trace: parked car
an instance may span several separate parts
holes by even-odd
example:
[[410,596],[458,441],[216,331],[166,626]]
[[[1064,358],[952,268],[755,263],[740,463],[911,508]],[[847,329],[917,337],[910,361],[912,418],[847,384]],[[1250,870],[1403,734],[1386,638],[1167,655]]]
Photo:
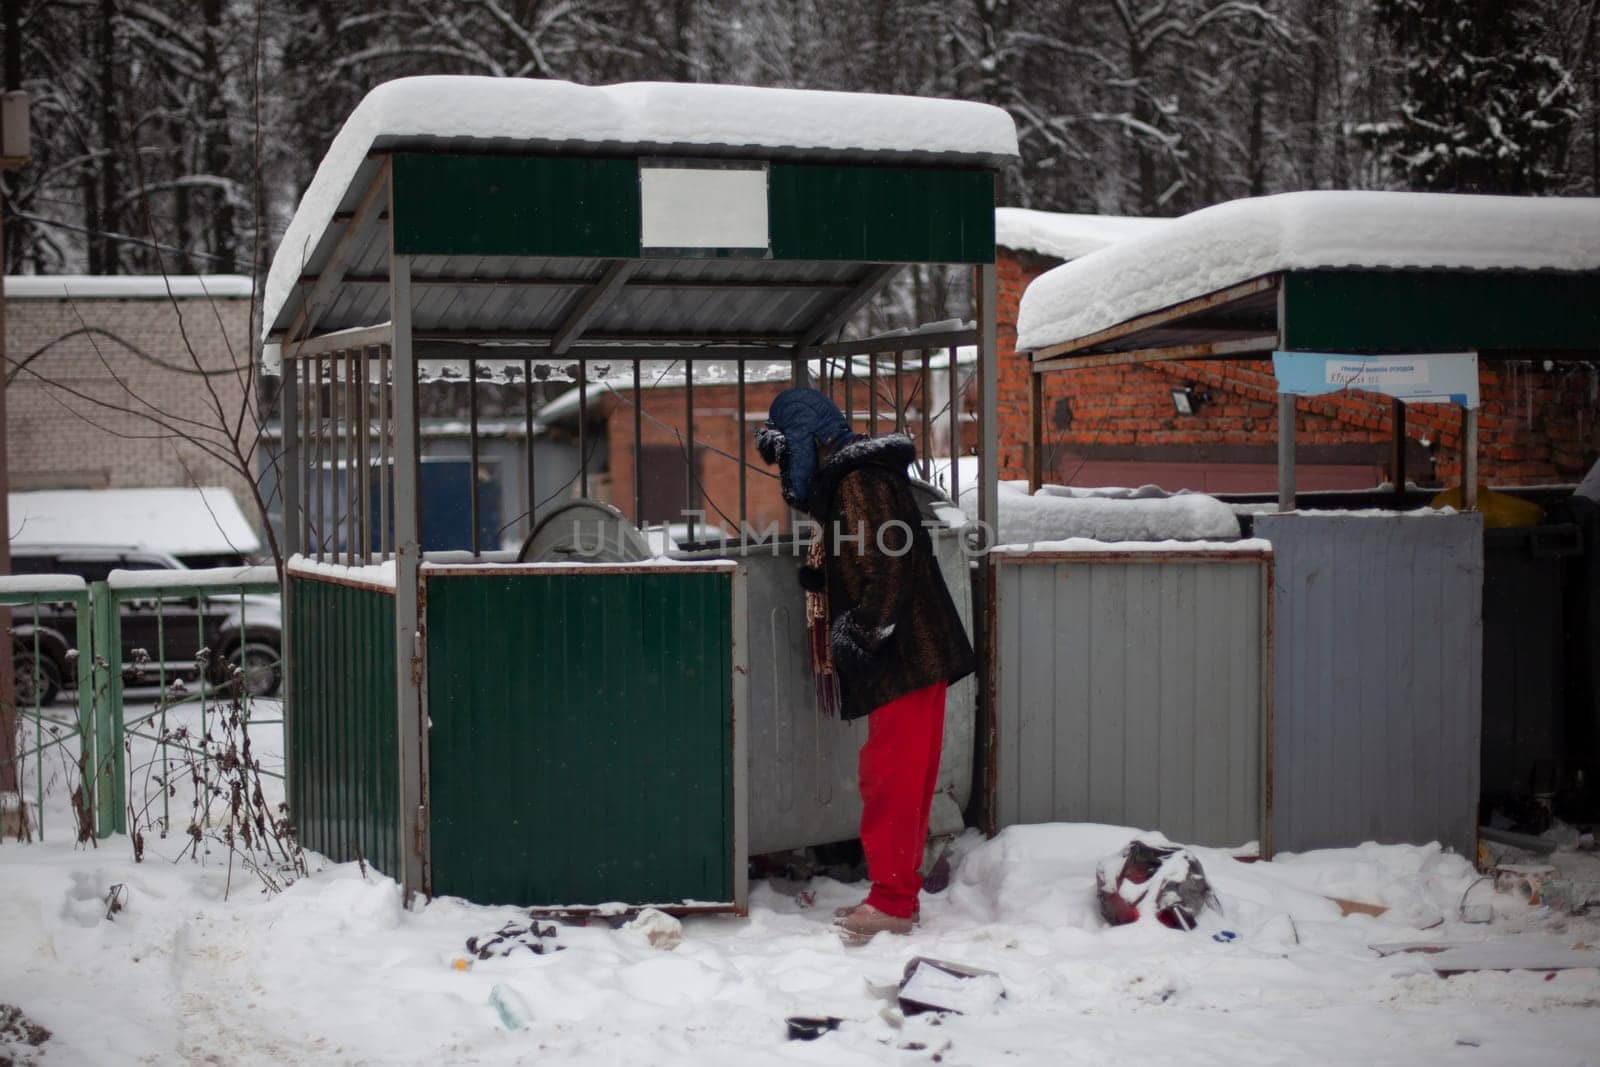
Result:
[[[154,685],[159,677],[196,679],[198,650],[208,648],[212,665],[207,681],[219,685],[230,682],[235,665],[244,665],[246,689],[253,697],[274,695],[281,684],[281,607],[277,596],[248,595],[134,600],[124,601],[120,620],[124,683]],[[35,696],[35,666],[37,670],[39,703],[49,703],[62,688],[75,688],[76,674],[68,653],[76,647],[76,616],[70,604],[40,604],[36,623],[32,608],[13,608],[14,657],[17,703],[31,706]],[[89,582],[104,581],[112,570],[187,570],[184,564],[171,555],[147,549],[110,546],[55,548],[13,545],[12,570],[17,575],[69,574]],[[38,662],[34,659],[35,631],[38,635]]]

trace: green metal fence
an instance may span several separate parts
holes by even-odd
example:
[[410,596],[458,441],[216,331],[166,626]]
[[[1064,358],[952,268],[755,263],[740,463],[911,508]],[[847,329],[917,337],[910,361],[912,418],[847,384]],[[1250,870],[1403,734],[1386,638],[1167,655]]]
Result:
[[730,563],[697,566],[425,569],[431,891],[481,902],[549,906],[624,901],[635,904],[744,903],[743,767],[739,659],[743,654],[742,577]]
[[340,862],[360,858],[392,877],[400,874],[401,842],[399,747],[397,736],[395,645],[395,598],[393,590],[291,574],[289,584],[290,651],[288,661],[292,720],[286,747],[291,775],[288,792],[290,808],[302,844]]
[[[175,754],[194,756],[203,766],[209,757],[203,741],[220,699],[230,705],[237,694],[244,722],[262,725],[283,723],[280,718],[256,718],[251,681],[258,671],[278,671],[279,663],[251,650],[248,596],[279,592],[274,568],[222,568],[209,571],[113,571],[107,581],[88,584],[75,575],[44,575],[0,581],[0,603],[13,608],[13,630],[28,622],[32,633],[13,639],[13,657],[20,673],[17,680],[19,731],[14,759],[20,783],[33,765],[34,833],[44,834],[46,776],[40,763],[48,752],[77,745],[70,759],[77,766],[83,790],[79,807],[94,835],[102,837],[128,830],[129,794],[126,739],[135,737],[152,742],[164,764]],[[216,635],[206,632],[206,612],[197,609],[194,647],[206,650],[192,669],[180,672],[196,678],[197,692],[187,691],[167,652],[166,607],[170,601],[212,602],[239,597],[239,673],[211,659],[226,650],[206,648]],[[154,678],[145,677],[141,664],[123,661],[124,608],[135,601],[150,601],[156,626],[154,656]],[[160,693],[153,709],[131,718],[126,714],[124,682],[130,674],[135,682],[156,682]],[[168,716],[190,705],[199,706],[200,743],[174,738],[167,728]],[[44,699],[53,684],[72,689],[76,706],[71,718],[52,712]],[[41,617],[48,610],[54,619],[71,612],[72,648],[65,648],[58,631]],[[169,790],[162,789],[162,826],[170,825]]]

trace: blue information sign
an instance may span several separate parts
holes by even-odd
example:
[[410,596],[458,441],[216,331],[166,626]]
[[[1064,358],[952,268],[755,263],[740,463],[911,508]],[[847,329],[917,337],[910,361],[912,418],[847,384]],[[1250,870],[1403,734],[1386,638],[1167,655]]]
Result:
[[1468,408],[1479,407],[1478,364],[1476,352],[1437,353],[1402,355],[1364,355],[1274,351],[1273,362],[1279,393],[1295,395],[1322,395],[1353,389],[1378,392],[1403,401],[1451,403]]

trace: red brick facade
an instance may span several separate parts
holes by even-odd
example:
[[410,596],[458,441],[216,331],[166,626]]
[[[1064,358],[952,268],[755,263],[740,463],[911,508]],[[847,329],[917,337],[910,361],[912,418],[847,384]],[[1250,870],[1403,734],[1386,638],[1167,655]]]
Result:
[[[1081,484],[1127,484],[1144,474],[1157,475],[1163,487],[1237,491],[1271,491],[1277,438],[1275,385],[1269,362],[1168,363],[1047,374],[1044,395],[1045,480]],[[1577,481],[1600,452],[1600,373],[1591,365],[1562,367],[1522,362],[1481,366],[1480,465],[1484,481],[1502,485],[1530,485]],[[1391,429],[1389,400],[1372,393],[1302,399],[1297,405],[1297,474],[1301,489],[1370,487],[1375,477],[1386,474]],[[1001,248],[998,256],[999,422],[1001,478],[1027,478],[1029,368],[1014,348],[1017,307],[1026,284],[1058,261]],[[1412,405],[1407,408],[1408,480],[1451,483],[1459,477],[1461,412],[1445,405]],[[1190,384],[1210,399],[1189,417],[1176,413],[1170,390]]]

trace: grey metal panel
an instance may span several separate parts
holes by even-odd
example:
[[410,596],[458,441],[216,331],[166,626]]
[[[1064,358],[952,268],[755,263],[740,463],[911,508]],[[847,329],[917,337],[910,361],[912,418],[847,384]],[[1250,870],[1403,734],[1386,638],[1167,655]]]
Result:
[[997,642],[999,711],[996,796],[998,825],[1075,820],[1159,830],[1176,841],[1235,846],[1261,838],[1264,800],[1262,743],[1267,694],[1264,655],[1270,563],[1262,554],[1227,553],[1205,556],[1133,552],[1091,557],[1046,553],[998,556]]
[[[761,854],[851,839],[858,835],[861,811],[856,762],[869,728],[865,719],[848,722],[823,716],[816,707],[797,570],[802,560],[785,541],[774,556],[772,544],[721,553],[739,559],[747,576],[750,670],[748,696],[749,850]],[[947,697],[943,746],[931,825],[932,833],[957,831],[971,790],[976,698],[976,680],[970,677],[951,687]],[[973,621],[968,559],[955,536],[935,536],[935,547],[944,577],[970,635]]]
[[1481,515],[1410,517],[1300,513],[1258,517],[1255,533],[1272,541],[1276,563],[1276,589],[1273,847],[1293,851],[1377,841],[1389,843],[1438,841],[1469,857],[1474,856],[1480,769],[1483,543]]

